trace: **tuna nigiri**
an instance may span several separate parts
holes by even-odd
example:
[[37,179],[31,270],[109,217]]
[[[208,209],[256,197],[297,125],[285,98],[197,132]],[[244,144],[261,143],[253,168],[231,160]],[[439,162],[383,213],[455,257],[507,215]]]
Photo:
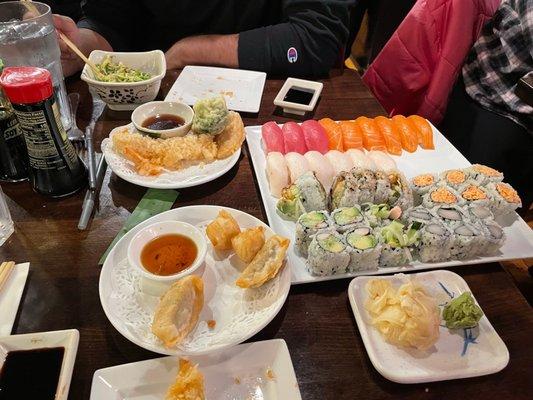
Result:
[[326,157],[322,154],[316,151],[310,151],[305,154],[305,159],[307,160],[309,168],[311,171],[315,172],[317,178],[321,183],[326,191],[329,192],[335,175],[333,168],[330,164]]
[[345,151],[352,148],[361,149],[363,148],[363,142],[362,133],[355,121],[340,121],[339,124],[341,128],[343,136],[343,147]]
[[381,133],[379,129],[374,120],[367,117],[358,117],[355,121],[362,133],[364,147],[368,150],[375,150],[386,151],[385,142]]
[[296,123],[291,121],[284,124],[282,128],[283,135],[285,148],[285,153],[294,152],[304,154],[307,150],[305,142],[304,134],[302,128]]
[[387,150],[390,154],[401,155],[402,151],[401,136],[399,131],[391,119],[383,116],[377,116],[374,120],[384,139]]
[[340,126],[336,122],[329,118],[324,118],[319,121],[320,125],[324,128],[328,139],[328,146],[330,150],[334,150],[343,151],[343,139],[342,130]]
[[373,160],[377,167],[377,169],[386,172],[392,170],[396,170],[397,168],[395,161],[387,154],[383,152],[379,151],[371,151],[367,153],[369,158]]
[[304,134],[304,137],[307,148],[310,151],[314,150],[324,154],[328,151],[329,147],[328,139],[325,131],[323,127],[317,121],[313,120],[308,120],[303,122],[301,126]]
[[285,161],[286,161],[290,176],[290,182],[294,183],[298,177],[299,177],[309,170],[309,167],[307,162],[303,155],[295,152],[290,152],[285,155]]
[[417,130],[413,124],[406,117],[402,115],[396,115],[392,117],[393,124],[394,123],[398,129],[400,133],[402,146],[404,150],[410,152],[415,152],[418,146],[418,137]]
[[356,168],[369,169],[375,171],[377,170],[377,167],[372,159],[369,158],[362,150],[356,149],[350,149],[345,152],[352,159],[353,165]]
[[332,166],[336,175],[343,171],[350,171],[353,167],[353,163],[351,158],[347,154],[340,152],[336,150],[331,150],[325,154],[326,157]]
[[285,148],[282,130],[274,121],[269,121],[263,125],[261,129],[263,142],[267,154],[270,152],[280,152],[281,154],[285,154]]
[[428,121],[424,118],[420,116],[416,115],[412,115],[406,118],[417,128],[418,142],[423,149],[434,149],[433,136],[433,132],[431,126]]
[[279,152],[271,152],[267,154],[266,162],[267,160],[266,172],[269,183],[271,194],[276,197],[281,197],[281,193],[282,189],[290,184],[289,175],[289,171],[284,156]]

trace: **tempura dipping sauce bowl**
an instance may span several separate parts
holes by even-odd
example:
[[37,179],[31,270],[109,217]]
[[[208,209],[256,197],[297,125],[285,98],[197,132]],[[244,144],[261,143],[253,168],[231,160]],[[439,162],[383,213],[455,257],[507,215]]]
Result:
[[[179,102],[156,101],[152,101],[136,108],[133,112],[131,118],[132,122],[137,130],[144,134],[148,135],[155,138],[167,139],[173,137],[185,136],[190,130],[192,123],[194,112],[192,108],[186,104]],[[156,119],[161,116],[173,117],[181,120],[181,125],[167,129],[153,129],[146,125],[147,121]]]

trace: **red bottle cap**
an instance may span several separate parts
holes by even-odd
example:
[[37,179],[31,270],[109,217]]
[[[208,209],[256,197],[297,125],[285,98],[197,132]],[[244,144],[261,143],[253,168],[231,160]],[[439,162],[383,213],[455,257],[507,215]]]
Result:
[[41,68],[40,67],[5,67],[0,77],[0,84],[3,88],[6,95],[13,104],[31,104],[39,102],[49,98],[53,93],[53,88],[51,75],[48,70]]

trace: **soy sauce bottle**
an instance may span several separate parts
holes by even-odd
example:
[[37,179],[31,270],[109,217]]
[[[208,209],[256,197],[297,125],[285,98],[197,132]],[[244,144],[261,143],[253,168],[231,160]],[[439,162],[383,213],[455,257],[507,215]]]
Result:
[[[12,107],[0,87],[0,181],[9,182],[16,182],[28,179],[28,158],[25,141],[19,123]],[[0,59],[0,74],[4,65]]]
[[55,100],[50,72],[45,69],[34,67],[6,67],[0,77],[0,84],[8,98],[11,102],[24,136],[29,159],[29,177],[31,185],[36,192],[54,197],[62,197],[76,192],[85,185],[87,178],[87,173],[72,144],[68,139],[60,118],[59,110]]

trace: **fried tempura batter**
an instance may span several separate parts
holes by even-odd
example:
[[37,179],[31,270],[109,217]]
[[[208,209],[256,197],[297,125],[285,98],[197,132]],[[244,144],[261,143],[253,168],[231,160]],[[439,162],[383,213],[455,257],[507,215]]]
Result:
[[165,400],[205,400],[204,387],[204,380],[203,376],[198,370],[197,365],[193,365],[190,361],[180,358],[179,363],[179,371],[175,381],[169,388],[166,395]]

